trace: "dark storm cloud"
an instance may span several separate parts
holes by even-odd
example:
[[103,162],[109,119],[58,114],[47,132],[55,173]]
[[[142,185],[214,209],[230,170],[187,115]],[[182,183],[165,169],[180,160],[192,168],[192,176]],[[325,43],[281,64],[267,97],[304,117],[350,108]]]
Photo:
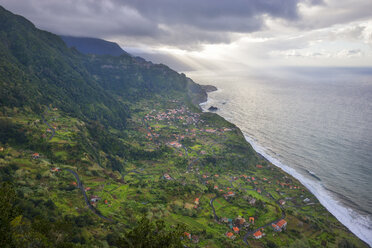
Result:
[[261,17],[263,14],[286,19],[293,19],[297,18],[297,6],[298,0],[287,0],[283,1],[273,0],[235,0],[231,1],[223,0],[185,0],[181,1],[173,0],[114,0],[116,4],[130,7],[137,10],[143,16],[157,23],[178,24],[188,25],[210,31],[229,31],[248,32],[256,30],[262,26]]
[[105,38],[114,38],[145,44],[169,45],[181,47],[193,47],[203,43],[211,43],[230,42],[230,33],[235,32],[244,33],[257,31],[264,27],[264,16],[269,16],[273,18],[279,18],[290,21],[298,19],[298,3],[301,1],[307,4],[319,4],[320,0],[287,0],[283,1],[275,0],[156,0],[66,0],[0,0],[3,6],[30,19],[39,27],[54,32],[61,34],[80,36],[89,36]]

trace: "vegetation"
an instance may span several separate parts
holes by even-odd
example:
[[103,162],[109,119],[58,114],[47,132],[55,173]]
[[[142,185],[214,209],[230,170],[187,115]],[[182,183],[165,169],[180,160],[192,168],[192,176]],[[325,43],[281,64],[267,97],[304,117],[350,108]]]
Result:
[[[25,19],[0,8],[0,222],[0,247],[232,247],[244,247],[248,243],[253,247],[367,247],[364,243],[351,233],[328,212],[307,189],[296,180],[258,155],[246,141],[237,127],[213,113],[202,113],[195,103],[205,98],[205,92],[191,80],[163,65],[157,65],[126,54],[117,57],[80,54],[77,50],[67,48],[59,37],[37,29]],[[283,219],[289,224],[280,232],[274,231],[271,224]],[[261,228],[266,236],[256,240],[251,234]]]

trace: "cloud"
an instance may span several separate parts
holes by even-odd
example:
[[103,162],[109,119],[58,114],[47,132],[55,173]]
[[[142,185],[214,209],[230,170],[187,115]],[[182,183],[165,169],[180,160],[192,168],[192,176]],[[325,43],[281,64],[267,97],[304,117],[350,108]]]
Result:
[[366,66],[372,64],[372,13],[372,2],[363,0],[287,0],[283,1],[273,0],[202,0],[63,0],[0,0],[4,7],[31,20],[38,27],[59,34],[102,38],[116,42],[123,47],[135,48],[136,53],[159,62],[168,63],[181,70],[193,68],[218,69],[253,66],[280,65],[309,65],[330,64],[341,65],[345,64]]
[[303,30],[306,29],[316,29],[328,27],[333,26],[331,25],[346,24],[351,22],[362,21],[367,19],[371,19],[372,15],[371,13],[372,5],[372,1],[360,0],[324,0],[324,4],[314,4],[311,6],[306,5],[304,2],[299,3],[299,14],[301,17],[296,23],[292,23],[292,25],[295,25]]
[[0,0],[1,5],[30,19],[40,28],[61,34],[79,36],[91,36],[103,38],[116,38],[122,41],[126,40],[129,46],[136,43],[154,46],[169,46],[180,47],[184,49],[196,49],[206,43],[229,43],[234,33],[248,33],[262,30],[265,26],[265,17],[292,21],[298,19],[298,3],[303,2],[307,5],[318,5],[321,0],[288,0],[284,1],[270,0],[236,0],[232,1],[220,0],[118,0],[66,0],[62,1],[56,0]]

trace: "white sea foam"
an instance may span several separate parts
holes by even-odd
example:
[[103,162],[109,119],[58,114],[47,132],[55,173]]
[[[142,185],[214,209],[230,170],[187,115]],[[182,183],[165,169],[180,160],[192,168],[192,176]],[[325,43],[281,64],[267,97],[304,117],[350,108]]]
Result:
[[259,153],[263,156],[269,161],[297,179],[308,189],[314,194],[323,206],[331,213],[343,224],[352,232],[362,240],[366,242],[370,246],[372,246],[372,220],[368,217],[360,214],[356,212],[351,209],[346,207],[340,202],[318,182],[315,181],[303,176],[294,169],[282,163],[277,159],[267,154],[265,149],[258,144],[252,139],[249,136],[245,135],[246,140],[251,144],[255,151]]

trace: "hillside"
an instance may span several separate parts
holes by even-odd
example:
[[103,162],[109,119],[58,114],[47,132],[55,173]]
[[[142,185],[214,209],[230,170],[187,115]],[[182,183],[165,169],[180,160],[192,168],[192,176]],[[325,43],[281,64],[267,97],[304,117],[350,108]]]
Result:
[[327,211],[309,191],[295,179],[271,164],[253,150],[237,127],[214,113],[202,113],[197,103],[207,100],[205,90],[190,79],[164,65],[157,65],[140,58],[135,58],[125,53],[119,56],[84,54],[65,45],[60,37],[38,29],[24,18],[13,14],[0,7],[0,222],[0,247],[243,247],[248,245],[254,247],[367,247],[364,243],[351,233]]
[[88,54],[105,55],[119,56],[126,53],[118,44],[104,40],[95,38],[80,37],[66,36],[60,36],[67,46],[76,48],[78,51],[84,54]]

